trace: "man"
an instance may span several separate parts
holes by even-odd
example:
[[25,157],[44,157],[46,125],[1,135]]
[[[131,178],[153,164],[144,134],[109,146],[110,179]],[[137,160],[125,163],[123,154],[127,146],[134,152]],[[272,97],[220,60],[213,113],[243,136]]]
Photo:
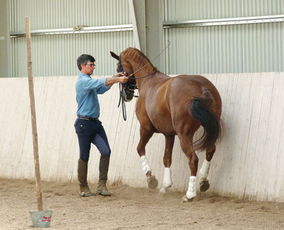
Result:
[[99,170],[99,179],[96,194],[107,196],[111,195],[106,186],[109,163],[111,151],[105,131],[99,119],[100,111],[100,107],[97,94],[102,94],[109,90],[112,85],[116,83],[126,83],[129,79],[121,73],[116,74],[111,78],[100,78],[92,79],[91,76],[95,68],[95,59],[91,55],[83,54],[77,58],[77,65],[80,71],[76,84],[76,99],[78,107],[77,110],[77,118],[74,125],[78,137],[80,152],[80,158],[78,161],[78,178],[80,186],[80,196],[85,197],[95,195],[90,190],[87,181],[88,163],[91,144],[92,143],[97,147],[101,155],[100,157]]

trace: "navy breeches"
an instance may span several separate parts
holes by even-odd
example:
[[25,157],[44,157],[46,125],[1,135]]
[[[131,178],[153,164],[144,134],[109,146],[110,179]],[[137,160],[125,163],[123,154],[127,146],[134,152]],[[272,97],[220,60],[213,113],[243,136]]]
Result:
[[108,141],[105,131],[100,121],[98,120],[87,120],[77,119],[74,124],[76,132],[78,137],[80,152],[80,159],[86,161],[88,161],[90,152],[91,144],[92,143],[96,146],[99,151],[101,155],[109,155],[111,154],[111,150]]

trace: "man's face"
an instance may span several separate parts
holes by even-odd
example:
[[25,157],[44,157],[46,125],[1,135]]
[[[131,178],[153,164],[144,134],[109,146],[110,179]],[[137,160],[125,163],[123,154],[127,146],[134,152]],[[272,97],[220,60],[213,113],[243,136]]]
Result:
[[83,64],[81,65],[82,69],[81,72],[82,72],[89,75],[93,74],[93,72],[95,68],[95,63],[93,62],[88,61],[87,64]]

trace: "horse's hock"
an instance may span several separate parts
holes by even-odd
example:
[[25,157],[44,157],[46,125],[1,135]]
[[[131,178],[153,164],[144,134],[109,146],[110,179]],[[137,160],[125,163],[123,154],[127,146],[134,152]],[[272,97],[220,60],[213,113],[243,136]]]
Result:
[[[253,73],[249,74],[231,74],[205,75],[218,89],[222,98],[223,106],[222,118],[224,123],[224,135],[222,141],[217,145],[217,149],[213,159],[209,176],[210,184],[210,190],[223,195],[231,195],[239,197],[259,200],[284,201],[284,183],[283,179],[284,171],[284,130],[283,124],[284,93],[283,89],[284,81],[284,73]],[[77,141],[73,126],[76,108],[74,90],[74,84],[76,77],[44,77],[35,79],[35,95],[38,124],[39,149],[41,168],[41,175],[43,180],[57,180],[64,181],[77,180],[76,164],[78,156],[78,148]],[[1,102],[2,106],[0,108],[2,131],[0,137],[1,148],[0,157],[4,163],[0,169],[0,177],[13,178],[33,178],[33,169],[32,140],[30,129],[30,120],[27,83],[27,78],[1,78],[0,88]],[[139,135],[139,126],[134,112],[135,108],[135,99],[127,104],[128,121],[124,122],[117,107],[118,97],[118,90],[116,86],[106,94],[101,97],[101,118],[107,132],[112,150],[112,154],[109,177],[110,182],[120,182],[139,187],[147,187],[145,179],[140,167],[138,155],[136,151]],[[172,173],[173,185],[171,189],[184,191],[187,185],[187,179],[189,175],[187,163],[176,138],[173,153]],[[164,145],[164,138],[160,135],[154,135],[147,145],[147,156],[153,170],[159,182],[162,181],[163,171],[162,161]],[[94,169],[98,167],[99,154],[93,147],[90,160],[95,164],[91,170],[89,177],[91,181],[96,181],[98,175]],[[198,154],[201,163],[203,154]]]

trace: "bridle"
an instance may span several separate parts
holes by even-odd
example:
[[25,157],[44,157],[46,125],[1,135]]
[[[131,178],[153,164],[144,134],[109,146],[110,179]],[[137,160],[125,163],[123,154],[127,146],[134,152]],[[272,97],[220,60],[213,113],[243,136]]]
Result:
[[[138,77],[135,76],[135,74],[141,70],[146,66],[152,63],[150,62],[149,62],[145,64],[133,73],[127,75],[130,80],[130,78],[135,81],[135,83],[128,82],[123,84],[121,83],[119,83],[119,100],[118,107],[119,107],[121,103],[122,107],[122,110],[123,118],[126,122],[127,117],[125,103],[125,101],[129,101],[132,100],[133,97],[139,97],[135,95],[134,94],[134,90],[138,88],[136,84],[136,80],[137,79],[147,78],[152,76],[159,71],[156,69],[158,68],[154,67],[154,71],[146,75]],[[157,58],[169,47],[170,43],[153,59],[154,60]],[[123,68],[122,62],[121,64],[119,59],[119,63],[121,66]]]
[[[127,81],[129,82],[122,84],[123,83],[119,83],[119,100],[118,107],[119,107],[121,103],[122,109],[123,118],[126,122],[127,117],[126,110],[125,102],[133,99],[133,97],[139,97],[136,95],[134,95],[135,89],[139,89],[138,88],[136,84],[136,80],[134,83],[131,81]],[[158,72],[158,71],[155,67],[155,70],[151,73],[144,76],[139,77],[135,77],[132,73],[130,76],[131,80],[134,80],[142,78],[146,78],[151,76]]]
[[125,102],[128,101],[132,100],[133,97],[139,97],[135,95],[134,94],[134,90],[137,89],[136,83],[129,82],[122,84],[123,83],[119,83],[119,100],[118,107],[119,107],[121,103],[122,109],[123,118],[126,122],[127,117],[126,113],[126,109]]

